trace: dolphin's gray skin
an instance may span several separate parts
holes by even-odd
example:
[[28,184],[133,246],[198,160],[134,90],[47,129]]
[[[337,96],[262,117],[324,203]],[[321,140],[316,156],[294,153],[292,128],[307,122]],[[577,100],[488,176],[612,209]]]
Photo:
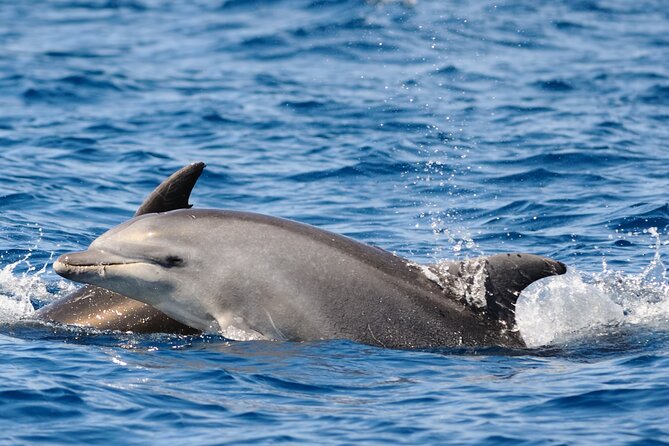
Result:
[[424,348],[444,346],[524,346],[523,341],[515,330],[513,311],[519,292],[531,283],[546,276],[562,274],[567,270],[560,262],[528,254],[507,254],[449,264],[421,266],[385,251],[315,227],[279,218],[244,212],[199,209],[174,211],[137,217],[112,229],[94,241],[87,251],[63,255],[54,264],[54,270],[62,276],[80,282],[101,286],[149,304],[187,325],[205,331],[220,331],[225,335],[239,329],[266,339],[298,341],[341,338],[379,346],[399,348]]
[[[132,331],[139,333],[150,333],[159,332],[189,334],[197,333],[197,330],[176,321],[151,306],[99,287],[88,285],[38,310],[35,315],[38,319],[66,324],[91,327],[102,330]],[[136,212],[135,216],[151,213],[190,208],[189,201],[190,194],[205,166],[204,162],[189,164],[173,174],[159,185],[144,201]]]

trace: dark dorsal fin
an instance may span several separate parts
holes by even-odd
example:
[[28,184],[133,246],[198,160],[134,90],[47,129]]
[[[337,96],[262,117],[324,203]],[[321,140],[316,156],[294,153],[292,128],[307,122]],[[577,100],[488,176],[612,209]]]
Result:
[[442,286],[448,295],[462,302],[475,311],[485,313],[495,320],[503,322],[509,329],[515,327],[515,310],[516,302],[522,290],[537,280],[550,276],[564,274],[567,268],[563,263],[550,259],[530,254],[513,253],[470,259],[459,262],[445,262],[429,266],[429,270],[436,275],[437,282]]
[[188,202],[192,190],[196,182],[204,169],[205,164],[201,162],[197,162],[184,167],[173,174],[159,185],[144,201],[135,214],[135,216],[151,213],[165,212],[178,209],[183,209],[193,207]]
[[495,255],[487,258],[486,273],[486,296],[487,306],[491,316],[506,323],[507,327],[511,328],[516,326],[515,315],[516,302],[522,290],[537,280],[550,276],[565,274],[567,270],[565,265],[561,262],[535,255],[514,253]]

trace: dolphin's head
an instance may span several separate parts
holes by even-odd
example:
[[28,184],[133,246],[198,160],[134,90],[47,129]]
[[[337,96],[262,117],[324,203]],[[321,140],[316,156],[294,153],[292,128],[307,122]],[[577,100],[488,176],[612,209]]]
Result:
[[[197,254],[202,249],[193,249],[193,239],[183,229],[184,220],[189,218],[181,210],[163,214],[149,214],[134,218],[108,231],[95,240],[86,251],[64,254],[57,259],[53,266],[55,272],[68,279],[105,288],[146,303],[173,315],[177,310],[181,321],[201,330],[211,329],[212,319],[203,301],[188,298],[204,291],[198,289],[198,272],[202,261]],[[169,215],[182,212],[176,217]]]

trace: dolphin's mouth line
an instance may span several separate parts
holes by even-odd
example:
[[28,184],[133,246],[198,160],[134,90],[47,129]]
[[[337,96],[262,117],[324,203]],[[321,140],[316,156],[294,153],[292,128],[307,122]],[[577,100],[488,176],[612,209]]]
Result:
[[119,266],[132,265],[146,263],[148,262],[133,261],[135,262],[115,262],[101,263],[81,264],[77,264],[69,263],[61,261],[57,261],[60,265],[69,268],[93,268],[100,267]]
[[53,265],[54,271],[59,274],[64,276],[77,275],[94,272],[98,272],[105,273],[107,268],[114,267],[118,267],[142,264],[147,262],[136,261],[120,262],[108,262],[100,263],[80,264],[70,263],[60,260],[56,260]]
[[98,267],[115,266],[130,265],[134,264],[145,263],[145,262],[134,261],[132,262],[114,262],[102,263],[80,264],[72,264],[64,262],[60,262],[67,266],[72,267]]

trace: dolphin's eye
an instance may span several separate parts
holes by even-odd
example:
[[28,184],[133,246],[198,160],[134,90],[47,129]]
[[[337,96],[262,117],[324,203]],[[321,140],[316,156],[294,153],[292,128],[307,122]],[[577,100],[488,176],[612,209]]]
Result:
[[183,258],[176,256],[170,255],[165,258],[163,262],[161,262],[164,266],[168,268],[181,266],[184,262]]

